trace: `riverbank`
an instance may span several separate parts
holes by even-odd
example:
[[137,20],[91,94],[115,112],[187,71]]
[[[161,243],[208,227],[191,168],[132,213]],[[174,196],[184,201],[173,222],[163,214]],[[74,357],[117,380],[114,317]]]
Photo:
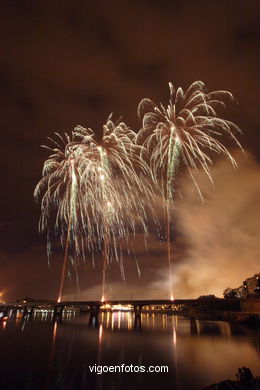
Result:
[[256,327],[260,327],[260,313],[242,312],[221,311],[219,312],[209,313],[205,313],[201,312],[193,313],[192,317],[194,317],[197,319],[201,320],[220,321],[224,321],[233,322],[241,324],[250,325]]
[[221,321],[225,321],[237,323],[250,325],[256,327],[260,327],[260,297],[249,297],[251,298],[241,299],[236,301],[239,302],[239,306],[234,309],[225,307],[225,299],[221,303],[222,307],[217,306],[213,299],[211,304],[203,300],[198,301],[198,304],[186,308],[182,311],[182,315],[184,315],[195,318],[200,320]]

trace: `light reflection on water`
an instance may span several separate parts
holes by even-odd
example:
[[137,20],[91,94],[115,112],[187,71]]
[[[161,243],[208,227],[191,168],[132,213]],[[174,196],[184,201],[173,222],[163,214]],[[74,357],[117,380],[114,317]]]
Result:
[[[7,389],[57,389],[72,390],[91,389],[96,390],[129,389],[157,389],[196,390],[215,382],[229,378],[234,378],[238,367],[245,366],[250,368],[255,375],[260,375],[260,340],[259,331],[242,326],[219,321],[204,321],[176,316],[144,313],[138,318],[131,312],[101,312],[98,318],[70,311],[64,313],[62,319],[58,318],[53,322],[51,312],[38,312],[32,317],[24,317],[19,313],[0,323],[0,343],[2,351],[0,362],[1,371],[0,382]],[[165,365],[169,367],[169,373],[108,373],[100,375],[90,372],[89,365],[135,365],[152,366]]]

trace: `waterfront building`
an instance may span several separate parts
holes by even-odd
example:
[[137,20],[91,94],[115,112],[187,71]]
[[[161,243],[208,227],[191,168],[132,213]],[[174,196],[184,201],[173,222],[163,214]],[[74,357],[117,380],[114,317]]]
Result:
[[253,276],[245,280],[242,285],[237,288],[234,289],[228,288],[224,290],[223,294],[225,298],[242,298],[259,296],[260,294],[260,273],[258,273]]

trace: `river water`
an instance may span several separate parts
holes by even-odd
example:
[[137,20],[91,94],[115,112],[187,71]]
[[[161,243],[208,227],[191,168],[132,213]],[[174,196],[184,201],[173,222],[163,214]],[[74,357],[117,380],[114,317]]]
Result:
[[[49,313],[36,313],[33,318],[22,318],[21,314],[6,321],[0,322],[0,389],[39,390],[43,389],[76,390],[122,390],[126,389],[173,390],[198,390],[213,383],[229,378],[234,380],[238,367],[249,367],[255,375],[260,375],[260,337],[259,330],[219,321],[201,321],[177,316],[143,313],[140,320],[135,320],[134,314],[129,312],[105,312],[100,314],[97,322],[95,318],[90,319],[88,314],[65,313],[62,320],[53,321]],[[167,370],[169,372],[147,372],[151,370]],[[112,371],[99,374],[100,370],[111,370]]]

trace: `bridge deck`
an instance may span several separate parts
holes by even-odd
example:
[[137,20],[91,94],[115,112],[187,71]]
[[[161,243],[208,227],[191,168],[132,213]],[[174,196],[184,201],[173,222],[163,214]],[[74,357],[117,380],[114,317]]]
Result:
[[42,301],[14,302],[10,302],[0,303],[0,307],[13,306],[18,307],[29,306],[58,306],[62,307],[67,306],[94,306],[92,305],[101,306],[106,304],[113,305],[131,305],[135,306],[140,305],[140,306],[165,305],[188,305],[204,303],[210,304],[218,303],[229,304],[236,303],[240,302],[240,299],[231,299],[217,298],[215,299],[177,299],[173,300],[167,299],[141,299],[137,300],[135,299],[113,300],[109,300],[102,302],[99,300],[94,301],[90,300],[82,301],[63,301],[58,303],[54,302],[47,301],[47,302]]

